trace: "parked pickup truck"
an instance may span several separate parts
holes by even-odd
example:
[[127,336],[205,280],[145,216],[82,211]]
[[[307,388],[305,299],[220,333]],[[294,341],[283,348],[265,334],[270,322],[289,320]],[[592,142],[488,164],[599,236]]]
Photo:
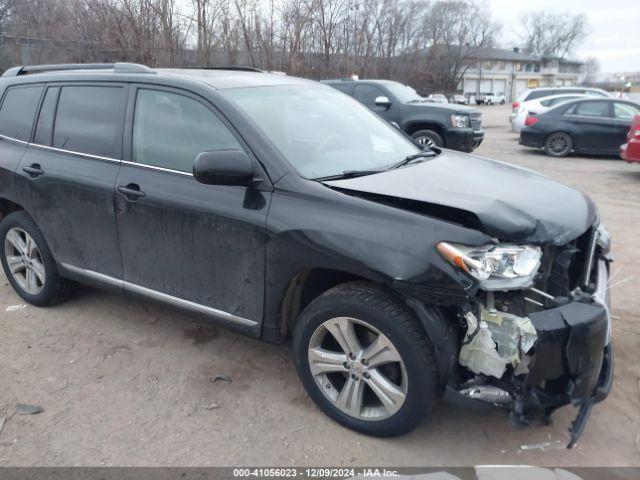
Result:
[[481,114],[477,109],[460,105],[436,104],[421,96],[409,87],[397,82],[385,80],[327,80],[323,82],[355,98],[412,137],[415,142],[422,147],[444,147],[460,151],[471,152],[482,143],[484,136],[481,120]]
[[488,93],[481,93],[475,96],[475,100],[476,104],[481,104],[494,105],[498,104],[502,105],[505,104],[506,100],[504,93],[500,92],[501,93],[490,92]]

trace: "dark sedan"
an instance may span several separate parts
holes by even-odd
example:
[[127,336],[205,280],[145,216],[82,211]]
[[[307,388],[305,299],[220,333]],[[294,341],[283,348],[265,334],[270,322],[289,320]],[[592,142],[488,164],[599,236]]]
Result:
[[527,146],[544,149],[545,153],[554,157],[564,157],[572,152],[587,154],[610,155],[618,155],[620,145],[624,143],[634,115],[640,113],[640,104],[624,100],[595,98],[593,99],[582,99],[566,102],[540,115],[530,115],[525,122],[525,128],[521,131],[519,144]]

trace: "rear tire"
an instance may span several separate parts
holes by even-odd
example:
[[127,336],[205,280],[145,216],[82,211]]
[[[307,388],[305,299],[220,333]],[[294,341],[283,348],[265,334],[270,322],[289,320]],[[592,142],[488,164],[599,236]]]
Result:
[[64,301],[70,294],[72,287],[71,282],[61,277],[58,273],[55,261],[44,237],[31,217],[24,211],[19,211],[7,215],[0,224],[0,258],[4,272],[16,293],[25,301],[36,306],[50,306]]
[[411,136],[416,144],[421,148],[440,147],[444,147],[444,142],[441,136],[436,132],[432,130],[424,129],[426,130],[419,130],[413,133]]
[[[295,328],[293,338],[294,357],[298,373],[310,397],[328,416],[346,427],[365,434],[383,437],[395,436],[408,432],[421,423],[436,400],[440,391],[433,348],[411,313],[402,303],[378,287],[361,282],[353,282],[334,287],[317,298],[303,311]],[[384,345],[384,349],[374,350],[374,346]]]
[[574,143],[572,137],[568,133],[562,132],[554,132],[549,135],[545,141],[544,150],[547,155],[558,158],[565,157],[570,154],[573,149]]

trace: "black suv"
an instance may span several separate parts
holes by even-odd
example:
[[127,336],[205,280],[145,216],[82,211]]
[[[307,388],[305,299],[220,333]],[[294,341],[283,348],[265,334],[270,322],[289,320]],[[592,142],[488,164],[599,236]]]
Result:
[[135,294],[192,312],[256,338],[278,343],[292,338],[295,364],[309,395],[331,417],[352,429],[384,437],[405,432],[419,424],[435,401],[442,396],[471,405],[497,405],[511,412],[512,422],[524,425],[569,403],[580,407],[571,442],[580,434],[593,404],[606,396],[611,386],[613,364],[607,291],[609,239],[592,201],[581,193],[529,171],[463,153],[436,149],[421,150],[402,133],[356,101],[321,83],[257,72],[228,70],[153,70],[137,64],[23,67],[11,68],[0,80],[0,258],[10,284],[24,300],[38,306],[52,305],[68,296],[75,281]]
[[327,80],[323,82],[353,97],[399,128],[414,139],[417,144],[423,147],[443,147],[470,153],[482,143],[484,136],[481,120],[481,113],[475,108],[454,104],[442,104],[430,102],[427,98],[421,97],[412,89],[398,82],[385,80],[350,80]]

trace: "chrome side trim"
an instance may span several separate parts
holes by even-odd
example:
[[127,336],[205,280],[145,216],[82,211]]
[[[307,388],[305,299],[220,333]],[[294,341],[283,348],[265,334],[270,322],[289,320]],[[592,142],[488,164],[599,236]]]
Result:
[[11,137],[0,134],[0,138],[4,140],[15,142],[23,145],[27,145],[30,143],[28,142]]
[[[134,162],[116,159],[115,158],[96,155],[58,148],[34,143],[30,143],[29,145],[40,149],[62,153],[76,156],[95,160],[99,160],[142,168],[169,173],[177,174],[185,176],[193,177],[192,173],[179,171],[151,165],[142,164]],[[29,143],[15,139],[10,139],[19,142],[27,144]]]
[[233,323],[247,327],[255,327],[259,322],[236,316],[230,313],[190,301],[176,297],[151,289],[106,275],[64,263],[60,264],[69,271],[89,279],[102,283],[121,288],[127,291],[159,301],[171,304],[180,308],[203,314]]
[[65,263],[61,263],[62,266],[69,271],[85,277],[92,280],[111,286],[118,288],[123,288],[123,281],[110,276],[93,271],[84,269]]
[[193,173],[179,171],[151,165],[142,164],[134,162],[124,161],[124,160],[120,162],[125,165],[149,169],[163,172],[177,174],[185,176],[193,177]]
[[117,159],[109,157],[101,156],[90,154],[69,150],[48,146],[43,145],[35,143],[30,143],[29,145],[37,148],[66,154],[92,159],[105,161],[113,163],[119,163],[122,161]]

